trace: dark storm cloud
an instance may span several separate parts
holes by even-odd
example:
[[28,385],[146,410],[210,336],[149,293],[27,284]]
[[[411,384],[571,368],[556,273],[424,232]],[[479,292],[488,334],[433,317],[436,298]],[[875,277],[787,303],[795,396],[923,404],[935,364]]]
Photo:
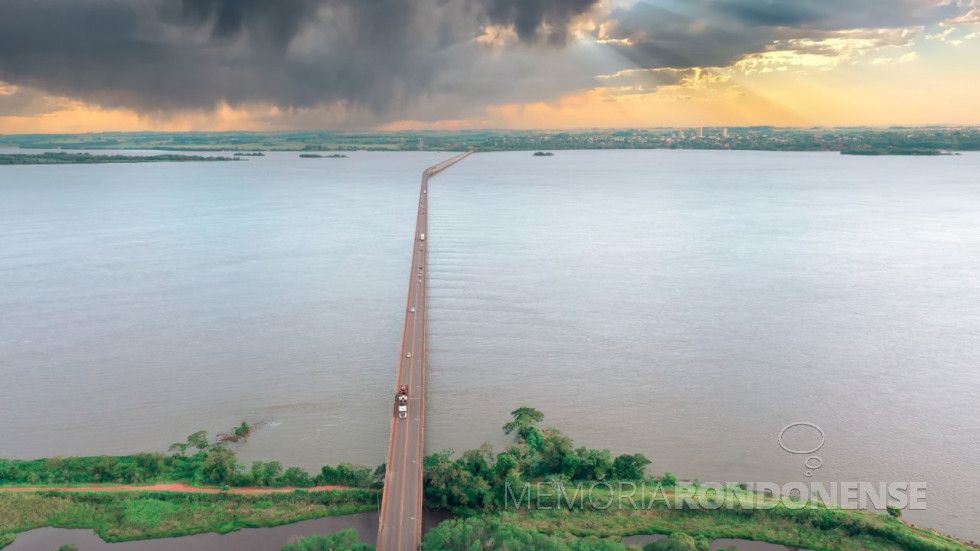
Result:
[[316,0],[277,0],[273,2],[265,0],[182,0],[180,14],[184,21],[198,25],[211,24],[213,35],[218,38],[227,38],[236,36],[247,29],[269,38],[272,42],[285,44],[293,37],[305,21],[314,15],[320,2]]
[[956,15],[963,10],[954,4],[944,4],[940,1],[908,0],[715,0],[710,7],[747,26],[778,26],[811,28],[827,30],[860,28],[865,27],[899,27],[934,23]]
[[[546,100],[596,84],[593,75],[631,68],[726,66],[748,55],[774,48],[804,47],[793,40],[831,38],[843,30],[931,24],[967,12],[966,2],[945,3],[941,0],[645,0],[612,11],[603,27],[618,60],[568,41],[568,25],[579,16],[592,13],[599,0],[0,0],[0,80],[40,94],[69,97],[108,107],[132,108],[145,113],[166,113],[182,109],[211,109],[223,102],[233,105],[265,103],[288,109],[327,105],[368,117],[362,124],[407,117],[451,118],[478,114],[487,103]],[[513,29],[519,44],[492,48],[473,41],[488,24]],[[6,98],[7,110],[28,109],[26,96]],[[886,44],[909,39],[906,34],[874,38]],[[810,51],[833,55],[833,49],[809,44]],[[589,66],[601,57],[604,68]]]
[[[382,114],[397,110],[421,96],[440,92],[431,85],[444,70],[481,71],[482,48],[472,42],[486,24],[513,28],[527,49],[539,42],[564,43],[570,20],[590,10],[598,0],[1,0],[0,5],[0,80],[53,94],[67,96],[111,107],[126,107],[150,111],[213,107],[224,100],[232,105],[261,101],[285,107],[306,107],[341,101],[354,108]],[[489,99],[477,97],[473,104]],[[497,78],[508,79],[506,71]]]
[[817,40],[839,36],[839,32],[864,29],[899,28],[934,24],[968,11],[968,6],[934,0],[686,0],[642,0],[628,8],[613,10],[606,37],[622,41],[613,46],[624,58],[641,67],[665,67],[726,66],[749,54],[762,52],[797,39]]
[[563,42],[566,37],[566,30],[569,23],[573,18],[589,11],[597,0],[482,0],[479,4],[491,23],[499,25],[513,26],[519,38],[524,41],[533,41],[545,26],[550,28],[547,38],[553,42]]

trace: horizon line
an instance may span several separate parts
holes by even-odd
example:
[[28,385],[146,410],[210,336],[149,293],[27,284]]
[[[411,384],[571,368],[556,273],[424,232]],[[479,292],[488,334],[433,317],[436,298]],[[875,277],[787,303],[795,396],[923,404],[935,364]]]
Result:
[[512,133],[549,132],[561,133],[578,132],[592,132],[634,130],[663,130],[710,129],[749,129],[766,128],[786,130],[851,129],[874,129],[878,130],[899,129],[954,128],[980,129],[980,124],[934,123],[905,125],[901,124],[879,125],[822,125],[788,126],[766,124],[748,125],[635,126],[607,127],[545,128],[512,129],[506,128],[472,128],[444,129],[426,128],[395,130],[389,130],[368,128],[326,129],[244,130],[182,130],[178,131],[156,130],[141,130],[137,131],[111,130],[92,132],[48,132],[0,133],[0,137],[15,136],[76,136],[118,134],[134,135],[149,134],[278,134],[305,133],[336,133],[336,134],[369,132],[379,134],[400,134],[425,132],[430,133],[457,134],[483,132],[508,132]]

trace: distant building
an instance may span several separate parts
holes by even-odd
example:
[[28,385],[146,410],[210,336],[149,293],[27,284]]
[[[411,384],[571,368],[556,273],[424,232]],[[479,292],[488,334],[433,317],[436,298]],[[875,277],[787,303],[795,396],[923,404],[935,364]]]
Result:
[[729,137],[728,128],[723,128],[722,133],[722,137],[726,139]]
[[421,150],[424,148],[424,142],[422,138],[419,138],[418,141],[418,149]]
[[704,129],[703,127],[699,127],[697,131],[697,137],[700,139],[704,137]]
[[679,134],[679,139],[683,140],[686,139],[686,135],[684,131],[680,129]]

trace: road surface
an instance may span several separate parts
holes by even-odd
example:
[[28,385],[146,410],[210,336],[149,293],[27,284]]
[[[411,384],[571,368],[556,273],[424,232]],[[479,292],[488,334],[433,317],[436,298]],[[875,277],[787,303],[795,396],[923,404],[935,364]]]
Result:
[[[419,201],[402,343],[396,384],[392,393],[392,408],[391,431],[386,466],[386,474],[380,516],[377,549],[381,551],[416,550],[421,543],[424,428],[424,398],[425,366],[427,253],[430,238],[427,234],[427,195],[429,178],[467,157],[470,151],[428,168],[423,172]],[[395,403],[397,391],[402,385],[408,388],[408,418],[398,419]]]

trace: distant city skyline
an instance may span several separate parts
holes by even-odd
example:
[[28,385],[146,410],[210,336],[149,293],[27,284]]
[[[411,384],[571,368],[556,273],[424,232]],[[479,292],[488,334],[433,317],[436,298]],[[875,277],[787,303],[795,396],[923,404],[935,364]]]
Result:
[[548,0],[536,3],[517,0],[385,0],[355,4],[339,0],[281,0],[277,2],[226,2],[219,0],[4,0],[0,5],[0,134],[119,131],[363,129],[547,129],[671,127],[697,130],[763,125],[790,127],[829,126],[980,125],[980,11],[980,0]]

